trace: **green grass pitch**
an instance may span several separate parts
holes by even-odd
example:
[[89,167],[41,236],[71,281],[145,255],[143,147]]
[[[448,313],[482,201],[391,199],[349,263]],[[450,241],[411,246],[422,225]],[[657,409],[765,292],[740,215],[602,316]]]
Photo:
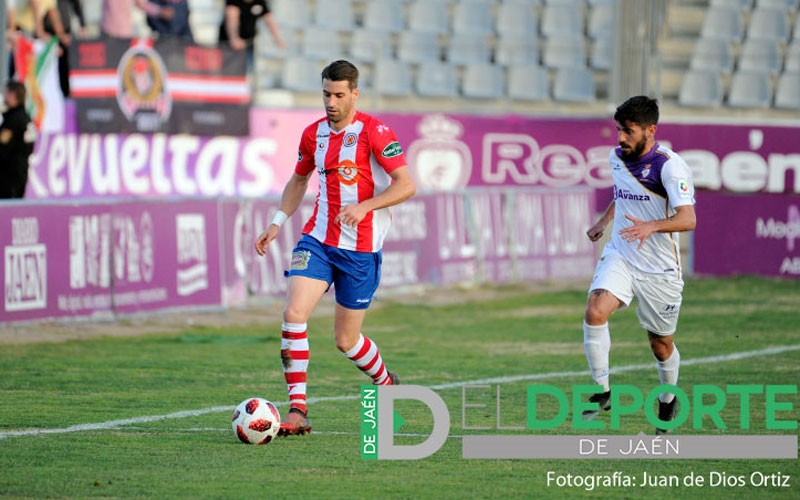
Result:
[[[66,497],[231,498],[641,498],[648,495],[682,498],[800,498],[800,467],[797,460],[462,460],[460,436],[469,433],[530,433],[534,431],[497,429],[497,387],[502,427],[525,426],[527,384],[554,384],[568,393],[573,385],[590,383],[582,342],[581,320],[585,303],[585,290],[533,292],[522,287],[492,287],[489,299],[455,289],[444,304],[385,298],[367,316],[364,332],[377,342],[389,367],[401,375],[403,384],[448,387],[435,390],[446,402],[451,416],[450,438],[436,454],[417,461],[364,461],[359,455],[359,386],[367,381],[334,347],[331,317],[317,316],[309,322],[311,353],[308,390],[314,431],[310,436],[285,438],[263,447],[239,444],[230,427],[230,410],[245,397],[260,396],[277,402],[285,412],[286,393],[279,361],[280,325],[275,323],[218,328],[195,327],[176,333],[135,337],[0,346],[0,497],[21,498]],[[752,278],[688,279],[676,341],[685,364],[680,371],[680,385],[688,390],[695,384],[797,384],[800,379],[800,282]],[[790,476],[789,486],[621,487],[566,487],[547,483],[547,471],[562,475],[625,474],[719,475],[748,477],[755,472]],[[637,385],[644,393],[658,384],[654,362],[633,310],[613,315],[611,367],[651,366],[612,374],[612,383]],[[750,430],[739,429],[739,400],[731,398],[721,414],[729,429],[682,430],[678,432],[723,435],[776,433],[794,435],[799,431],[771,431],[765,428],[763,399],[753,398]],[[421,442],[432,427],[426,408],[408,400],[397,408],[406,421],[397,440],[408,445]],[[517,377],[514,381],[488,381],[489,389],[469,389],[470,403],[486,403],[485,408],[469,407],[467,426],[488,426],[484,432],[462,428],[462,386],[476,381]],[[630,435],[654,431],[642,414],[624,418],[622,428],[602,433]],[[800,398],[786,397],[795,407],[780,416],[786,420],[800,420]],[[740,359],[713,362],[709,357],[745,353]],[[578,433],[565,424],[551,433]],[[766,356],[757,352],[771,347],[784,348]]]

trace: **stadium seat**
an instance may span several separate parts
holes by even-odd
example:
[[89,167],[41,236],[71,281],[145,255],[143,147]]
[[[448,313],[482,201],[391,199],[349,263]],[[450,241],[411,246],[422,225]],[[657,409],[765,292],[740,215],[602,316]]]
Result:
[[784,65],[784,73],[800,73],[800,37],[787,47]]
[[723,86],[720,74],[714,71],[696,70],[690,70],[685,73],[679,92],[678,101],[681,106],[694,107],[718,107],[722,104],[723,98]]
[[270,5],[276,21],[279,25],[285,28],[291,28],[304,29],[310,25],[310,9],[305,2],[298,2],[295,0],[274,0]]
[[800,73],[784,73],[779,77],[775,92],[774,107],[782,109],[788,109],[800,111],[800,82]]
[[491,48],[488,36],[479,34],[461,34],[450,37],[445,50],[446,58],[450,63],[462,65],[473,63],[488,63],[491,59]]
[[711,0],[709,4],[710,7],[737,8],[743,12],[748,12],[752,9],[753,5],[753,0]]
[[554,78],[553,89],[553,97],[555,101],[570,102],[588,102],[596,100],[596,91],[593,73],[590,69],[582,67],[562,67],[557,70]]
[[504,73],[501,67],[485,63],[477,63],[473,64],[469,64],[465,67],[462,82],[462,93],[465,97],[487,99],[497,99],[503,97],[505,85],[504,80]]
[[755,71],[768,71],[775,74],[779,72],[783,62],[779,46],[777,41],[764,39],[748,39],[742,46],[739,57],[738,66],[738,70]]
[[710,39],[699,38],[695,43],[690,62],[690,68],[696,70],[702,70],[719,71],[725,74],[729,74],[733,71],[734,60],[731,42],[727,40],[714,38]]
[[457,74],[455,66],[447,63],[435,62],[437,63],[422,63],[418,69],[415,80],[416,88],[418,95],[425,97],[457,97]]
[[701,38],[719,38],[731,41],[740,41],[744,33],[744,26],[740,9],[728,7],[709,7],[706,11],[701,30]]
[[409,6],[409,18],[408,23],[410,31],[440,34],[446,34],[449,30],[449,20],[447,6],[444,2],[439,2],[424,0],[417,0]]
[[537,16],[533,6],[527,3],[503,3],[498,8],[496,22],[496,31],[500,37],[536,35],[538,26]]
[[288,58],[284,63],[282,75],[282,85],[285,89],[298,92],[319,92],[321,88],[320,74],[324,64],[317,60],[307,59],[302,57]]
[[587,33],[591,38],[609,37],[611,35],[614,23],[614,3],[601,3],[592,7],[589,14]]
[[[323,1],[315,2],[314,15],[314,24],[319,27],[343,30],[353,30],[356,26],[353,8],[350,0],[327,0]],[[297,2],[301,4],[306,2]]]
[[736,108],[769,108],[772,102],[772,90],[770,74],[765,72],[745,71],[740,71],[733,74],[731,81],[730,89],[727,102],[728,106]]
[[500,37],[496,40],[495,51],[495,63],[510,66],[520,64],[539,64],[539,56],[536,33],[531,34],[519,35],[508,35]]
[[756,0],[756,8],[774,8],[783,10],[785,14],[786,13],[796,10],[798,8],[799,0]]
[[790,32],[790,26],[786,11],[784,10],[772,8],[756,8],[751,14],[748,26],[747,37],[749,40],[758,39],[763,39],[782,42],[787,42]]
[[462,0],[455,4],[452,17],[453,25],[453,33],[457,36],[464,34],[489,35],[492,31],[493,21],[491,7],[489,3],[477,0]]
[[508,69],[508,95],[512,100],[531,101],[544,101],[549,100],[549,96],[548,73],[546,68],[538,65],[514,65]]
[[365,2],[364,11],[363,24],[364,28],[377,31],[383,31],[393,33],[397,33],[405,30],[405,20],[403,14],[402,5],[398,5],[399,2],[392,0],[372,0]]
[[422,32],[407,32],[400,33],[397,50],[397,57],[401,60],[411,63],[433,62],[441,60],[441,52],[438,34]]
[[560,4],[551,5],[549,4],[544,7],[542,16],[540,32],[545,37],[565,37],[582,38],[583,34],[584,14],[582,6],[576,9],[575,6]]
[[317,27],[308,29],[303,32],[302,53],[306,58],[329,59],[337,59],[343,57],[343,45],[337,30]]
[[378,94],[386,96],[408,96],[412,94],[411,73],[407,64],[401,61],[390,59],[382,59],[376,61],[373,79],[373,90]]
[[590,57],[590,65],[593,69],[600,70],[610,70],[613,59],[613,49],[614,51],[613,40],[609,37],[604,37],[602,38],[598,38],[592,41]]
[[543,64],[549,68],[570,67],[577,67],[586,65],[586,49],[584,37],[576,38],[569,37],[565,38],[558,37],[547,40],[543,52]]
[[392,47],[390,33],[383,31],[376,31],[368,29],[357,29],[351,34],[350,41],[350,48],[349,52],[351,56],[355,61],[368,62],[375,62],[380,60],[392,58]]

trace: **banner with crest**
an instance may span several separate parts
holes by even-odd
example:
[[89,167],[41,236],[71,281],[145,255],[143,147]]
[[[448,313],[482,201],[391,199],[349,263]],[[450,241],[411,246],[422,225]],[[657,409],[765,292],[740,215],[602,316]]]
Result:
[[194,45],[177,38],[165,37],[157,39],[105,39],[76,42],[70,52],[70,81],[72,96],[77,104],[78,130],[82,133],[150,133],[189,134],[200,136],[235,135],[244,136],[249,134],[248,110],[250,103],[250,91],[246,74],[246,61],[244,52],[221,48]]

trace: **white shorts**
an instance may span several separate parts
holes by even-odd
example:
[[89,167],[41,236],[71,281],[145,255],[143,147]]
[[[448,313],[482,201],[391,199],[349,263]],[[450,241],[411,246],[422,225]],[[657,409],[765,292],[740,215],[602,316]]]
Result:
[[597,265],[589,291],[603,289],[608,291],[628,306],[635,296],[638,302],[636,313],[642,327],[650,332],[660,335],[672,335],[676,330],[682,299],[683,281],[678,273],[657,274],[643,273],[630,267],[620,254],[613,250],[605,249]]

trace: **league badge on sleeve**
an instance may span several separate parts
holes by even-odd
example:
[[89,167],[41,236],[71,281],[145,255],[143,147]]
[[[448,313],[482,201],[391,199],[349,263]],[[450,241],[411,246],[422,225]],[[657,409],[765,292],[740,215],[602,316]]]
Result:
[[678,179],[678,192],[681,197],[686,198],[690,198],[692,195],[687,181],[683,179]]

